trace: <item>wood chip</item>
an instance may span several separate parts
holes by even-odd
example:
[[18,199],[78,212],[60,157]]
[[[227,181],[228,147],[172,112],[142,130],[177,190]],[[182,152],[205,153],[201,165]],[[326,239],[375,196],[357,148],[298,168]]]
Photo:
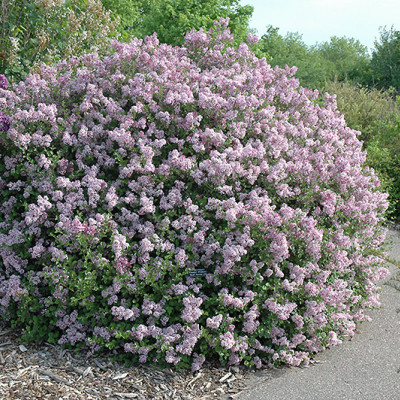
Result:
[[221,383],[225,381],[230,377],[233,375],[231,374],[233,373],[229,372],[227,374],[222,377],[219,381]]
[[239,397],[243,392],[244,391],[240,391],[240,392],[233,394],[232,394],[228,397],[231,399],[235,399]]
[[201,378],[202,377],[202,373],[200,371],[197,376],[190,381],[187,385],[188,386],[189,386],[197,380]]
[[25,374],[29,369],[34,368],[33,366],[28,366],[28,367],[21,369],[18,371],[16,378],[19,378]]
[[116,380],[122,379],[128,376],[128,373],[123,373],[115,375],[115,376],[111,379]]
[[224,367],[208,364],[194,376],[190,371],[181,372],[170,369],[160,369],[146,365],[127,367],[117,362],[111,363],[106,355],[88,358],[85,353],[77,353],[52,344],[33,345],[25,347],[18,342],[22,334],[15,330],[5,330],[0,323],[0,334],[1,340],[0,349],[0,399],[83,400],[122,400],[126,399],[149,400],[196,400],[219,399],[228,394],[235,397],[234,390],[243,391],[243,383],[249,372],[243,369],[228,369],[233,372],[228,374]]
[[101,363],[96,359],[93,360],[97,367],[98,366],[101,370],[105,371],[108,369]]
[[138,396],[138,394],[134,393],[120,393],[116,392],[115,395],[126,398],[137,398]]
[[70,383],[65,379],[61,377],[56,375],[50,371],[46,370],[39,370],[38,373],[49,377],[53,379],[58,382],[68,385],[70,385]]
[[26,352],[28,350],[25,346],[21,344],[19,347],[20,351],[22,352]]

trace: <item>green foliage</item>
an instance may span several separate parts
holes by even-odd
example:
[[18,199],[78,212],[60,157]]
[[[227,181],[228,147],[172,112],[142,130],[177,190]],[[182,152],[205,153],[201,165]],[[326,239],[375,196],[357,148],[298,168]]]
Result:
[[386,121],[378,120],[375,125],[377,133],[369,144],[367,149],[368,153],[368,164],[376,170],[383,183],[385,189],[389,194],[390,207],[387,212],[388,218],[400,221],[400,112],[398,106],[396,112],[393,112],[391,120]]
[[389,200],[390,204],[386,214],[389,219],[399,220],[400,214],[399,202],[400,196],[399,185],[400,181],[396,183],[396,175],[399,176],[400,170],[400,166],[398,158],[395,154],[394,158],[389,150],[381,145],[378,140],[375,140],[369,144],[367,150],[367,162],[376,172],[382,184],[382,190],[386,191],[389,195]]
[[266,34],[262,36],[259,46],[261,52],[273,66],[278,65],[282,67],[286,65],[299,67],[296,75],[299,79],[302,86],[322,90],[324,89],[326,82],[334,80],[344,81],[348,80],[355,82],[363,83],[369,80],[369,59],[367,48],[361,44],[358,40],[344,37],[332,37],[329,42],[325,42],[314,46],[308,46],[304,43],[301,35],[297,33],[287,33],[284,37],[279,33],[279,29],[271,26],[269,26]]
[[396,113],[398,108],[392,98],[390,92],[380,91],[376,89],[368,89],[364,87],[352,85],[351,83],[333,81],[326,84],[325,90],[331,94],[336,94],[338,108],[340,112],[344,113],[347,124],[352,128],[361,131],[361,135],[360,139],[364,141],[365,146],[375,137],[373,136],[380,134],[381,127],[394,122]]
[[300,79],[302,86],[313,88],[317,88],[324,84],[324,78],[325,74],[323,65],[318,58],[308,46],[302,41],[302,36],[297,33],[289,33],[285,36],[279,35],[279,28],[268,26],[267,33],[262,36],[259,42],[259,49],[261,53],[268,61],[273,66],[277,66],[283,67],[286,65],[299,67],[295,77]]
[[102,53],[106,52],[109,38],[116,36],[116,28],[119,22],[118,20],[112,20],[109,12],[104,9],[100,0],[10,0],[3,0],[0,12],[2,22],[0,28],[0,73],[5,74],[10,81],[20,81],[27,73],[36,71],[41,63],[55,63],[61,59],[79,55],[89,52],[98,51]]
[[319,59],[324,61],[325,67],[325,79],[329,81],[335,80],[339,81],[364,82],[368,79],[369,56],[367,47],[363,45],[357,40],[353,38],[341,37],[333,36],[330,40],[317,45],[314,47],[314,51],[317,55]]
[[197,30],[201,28],[208,30],[214,26],[214,20],[230,17],[230,28],[235,37],[237,43],[244,41],[249,31],[248,24],[254,8],[248,5],[242,6],[238,0],[121,0],[103,0],[103,5],[121,17],[121,31],[124,39],[131,37],[143,37],[157,32],[160,42],[176,45],[183,44],[185,33],[192,29]]
[[371,62],[371,68],[373,72],[374,84],[379,88],[385,88],[387,89],[391,87],[395,88],[398,93],[400,90],[400,31],[396,31],[392,26],[389,30],[384,27],[380,32],[380,41],[375,41],[375,49],[373,52]]
[[141,36],[141,29],[143,16],[151,12],[151,5],[149,0],[102,0],[102,4],[107,10],[111,11],[112,15],[118,17],[120,22],[118,28],[122,40],[127,41],[133,37],[137,37]]

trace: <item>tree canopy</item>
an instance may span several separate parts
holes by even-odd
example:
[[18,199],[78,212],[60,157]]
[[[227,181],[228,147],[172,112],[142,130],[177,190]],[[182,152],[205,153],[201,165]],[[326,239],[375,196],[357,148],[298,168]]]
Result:
[[121,0],[103,0],[104,7],[112,10],[121,17],[121,28],[123,37],[129,36],[142,37],[156,32],[160,41],[168,44],[177,45],[182,45],[186,33],[192,29],[197,30],[201,28],[207,30],[213,27],[214,20],[230,17],[230,28],[235,37],[236,43],[244,40],[249,32],[249,21],[253,12],[253,7],[248,5],[241,5],[239,0]]
[[3,0],[0,10],[0,73],[6,75],[11,80],[17,81],[22,78],[28,73],[38,68],[41,63],[54,63],[62,59],[95,51],[102,52],[106,50],[108,38],[117,36],[118,18],[112,18],[111,13],[106,11],[100,0]]
[[335,80],[342,81],[351,80],[358,83],[362,83],[367,80],[369,60],[369,56],[367,47],[362,45],[359,41],[352,38],[340,37],[333,37],[328,41],[312,46],[307,46],[299,33],[289,32],[284,36],[279,33],[279,28],[269,25],[266,33],[261,38],[259,45],[260,53],[265,56],[272,65],[278,65],[282,67],[286,65],[299,67],[296,75],[300,80],[303,86],[320,89],[324,87],[326,81],[331,81]]
[[392,26],[390,29],[383,27],[380,31],[380,40],[375,42],[375,48],[372,55],[371,66],[373,73],[374,84],[379,88],[383,88],[387,89],[391,87],[395,89],[398,93],[400,90],[400,31],[396,31]]

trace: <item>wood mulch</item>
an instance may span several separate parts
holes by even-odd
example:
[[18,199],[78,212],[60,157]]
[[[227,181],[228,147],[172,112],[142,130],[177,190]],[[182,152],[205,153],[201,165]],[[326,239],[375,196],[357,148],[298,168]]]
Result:
[[45,343],[40,345],[35,344],[27,345],[21,344],[19,332],[0,325],[0,399],[9,400],[81,400],[103,399],[118,400],[124,399],[153,400],[191,400],[237,398],[246,388],[246,378],[251,372],[243,367],[221,367],[208,365],[198,372],[178,372],[171,369],[159,369],[143,365],[127,367],[117,362],[112,362],[105,356],[87,358],[85,354],[78,354],[70,350],[66,350],[59,346]]

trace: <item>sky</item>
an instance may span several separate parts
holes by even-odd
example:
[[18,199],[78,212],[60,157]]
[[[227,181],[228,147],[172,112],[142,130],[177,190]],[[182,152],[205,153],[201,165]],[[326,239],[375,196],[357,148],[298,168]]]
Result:
[[374,46],[374,41],[380,38],[379,28],[385,26],[389,28],[393,25],[396,30],[400,30],[400,0],[241,0],[242,5],[248,4],[254,7],[253,16],[249,26],[256,29],[259,36],[265,33],[268,24],[279,28],[279,33],[284,35],[288,32],[297,32],[302,35],[304,42],[308,45],[329,41],[332,36],[343,36],[356,38],[371,50]]

